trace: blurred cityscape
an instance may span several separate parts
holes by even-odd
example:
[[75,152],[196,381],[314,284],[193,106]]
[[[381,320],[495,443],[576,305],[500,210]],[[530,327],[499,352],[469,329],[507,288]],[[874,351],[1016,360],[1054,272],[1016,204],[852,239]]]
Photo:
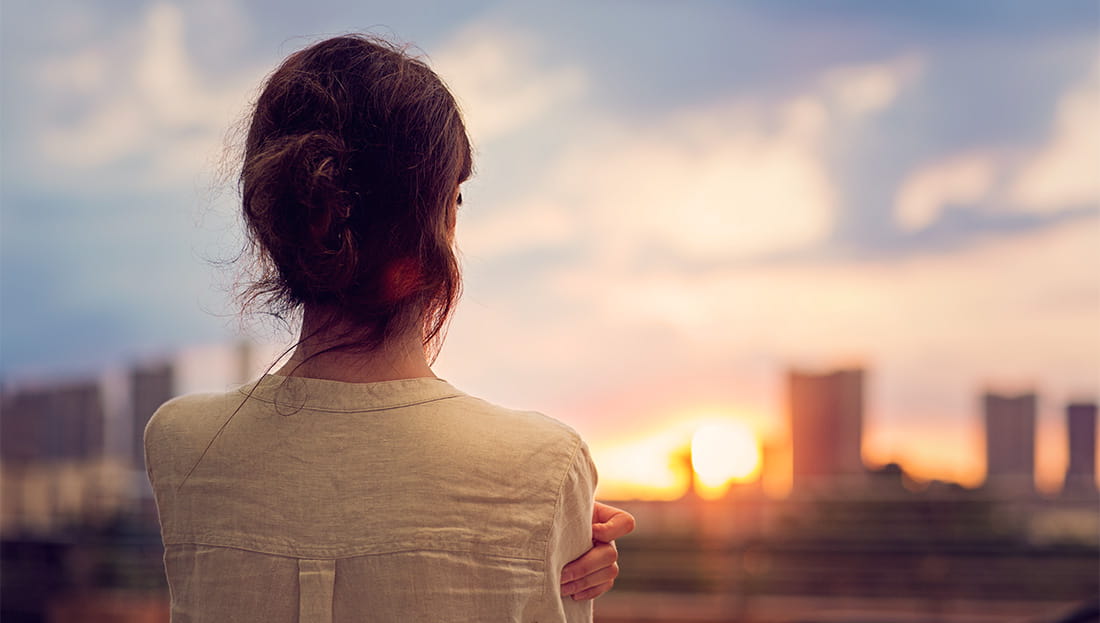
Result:
[[[699,495],[693,487],[675,501],[605,500],[635,514],[637,531],[619,543],[622,571],[613,591],[596,602],[597,621],[879,622],[1096,621],[1100,579],[1100,502],[1096,479],[1096,402],[1077,402],[1065,406],[1069,462],[1060,494],[1052,496],[1035,491],[1036,393],[982,395],[987,475],[983,486],[971,490],[952,483],[916,481],[897,464],[871,469],[861,461],[866,370],[842,369],[822,373],[788,370],[786,387],[793,475],[791,495],[778,500],[765,494],[760,479],[733,484],[719,500]],[[167,594],[155,508],[143,468],[142,432],[149,417],[167,398],[195,389],[195,369],[226,386],[251,378],[258,355],[244,344],[232,350],[228,369],[213,369],[200,359],[149,362],[96,378],[4,384],[0,404],[0,454],[2,458],[0,616],[6,623],[80,621],[167,621]],[[765,448],[761,472],[775,459]],[[680,457],[690,471],[691,452]]]

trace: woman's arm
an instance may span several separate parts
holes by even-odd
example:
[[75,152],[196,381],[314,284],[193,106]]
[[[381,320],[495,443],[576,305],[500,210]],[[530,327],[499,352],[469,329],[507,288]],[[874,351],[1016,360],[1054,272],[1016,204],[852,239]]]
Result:
[[562,568],[561,591],[563,596],[571,596],[575,600],[593,599],[611,589],[619,571],[617,550],[613,541],[632,532],[635,527],[635,518],[629,513],[617,508],[596,502],[593,511],[593,547],[586,553]]

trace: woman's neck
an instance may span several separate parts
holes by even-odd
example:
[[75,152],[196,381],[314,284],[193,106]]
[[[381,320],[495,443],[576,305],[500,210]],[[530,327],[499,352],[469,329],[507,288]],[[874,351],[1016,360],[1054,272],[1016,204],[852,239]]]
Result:
[[307,309],[304,314],[300,340],[291,357],[275,374],[286,376],[295,376],[358,383],[364,383],[416,378],[435,377],[427,360],[419,330],[410,330],[388,340],[373,350],[365,351],[337,348],[346,341],[341,339],[346,332],[339,326],[326,328],[322,318]]

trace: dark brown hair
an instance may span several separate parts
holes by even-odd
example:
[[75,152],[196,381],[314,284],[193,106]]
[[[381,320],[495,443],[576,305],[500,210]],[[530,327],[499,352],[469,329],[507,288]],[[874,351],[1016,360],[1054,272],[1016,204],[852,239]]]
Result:
[[437,75],[423,63],[387,41],[363,35],[346,35],[319,42],[289,56],[268,78],[251,112],[240,175],[243,215],[259,272],[244,294],[246,303],[265,305],[268,312],[282,319],[308,305],[324,313],[327,325],[344,327],[347,346],[372,349],[419,322],[426,345],[439,340],[460,292],[460,274],[453,247],[455,188],[472,174],[472,156],[466,130],[454,98]]

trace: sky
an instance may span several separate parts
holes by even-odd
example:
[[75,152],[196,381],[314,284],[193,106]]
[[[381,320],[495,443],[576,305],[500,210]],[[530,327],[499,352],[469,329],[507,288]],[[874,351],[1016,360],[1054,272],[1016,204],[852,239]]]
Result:
[[503,405],[541,410],[574,426],[590,441],[607,483],[636,479],[675,488],[676,471],[647,457],[668,457],[704,423],[742,421],[781,456],[788,436],[784,393],[786,370],[863,366],[867,371],[863,456],[871,466],[897,461],[918,476],[978,484],[984,469],[980,396],[983,391],[1037,391],[1040,397],[1039,484],[1055,489],[1065,462],[1064,404],[1100,396],[1100,13],[1096,2],[797,2],[381,3],[196,1],[4,2],[0,6],[0,166],[0,372],[5,380],[77,375],[244,335],[263,342],[288,343],[290,337],[256,318],[239,320],[231,294],[242,273],[234,262],[242,247],[232,173],[235,133],[263,79],[287,54],[329,35],[362,30],[411,43],[452,88],[464,111],[476,150],[476,176],[464,186],[458,229],[466,291],[435,370],[458,387]]

